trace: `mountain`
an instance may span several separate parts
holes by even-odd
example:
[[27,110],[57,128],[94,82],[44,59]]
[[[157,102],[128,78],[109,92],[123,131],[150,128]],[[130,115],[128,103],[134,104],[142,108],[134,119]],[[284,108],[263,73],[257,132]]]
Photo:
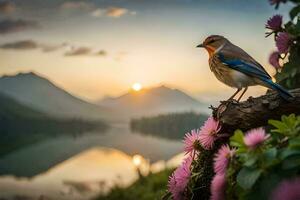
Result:
[[4,76],[0,77],[0,92],[16,100],[22,104],[30,107],[34,109],[51,115],[56,117],[79,118],[92,119],[107,118],[109,115],[109,110],[82,100],[74,96],[57,86],[53,83],[45,78],[32,72],[28,73],[20,73],[16,75],[12,76]]
[[0,94],[0,120],[10,120],[29,119],[47,119],[48,117],[44,114],[29,107],[22,105],[13,99],[2,94]]
[[156,87],[147,89],[143,89],[139,91],[134,91],[132,90],[125,94],[121,96],[115,98],[111,97],[107,97],[97,102],[98,105],[103,106],[109,108],[113,110],[121,116],[130,118],[135,117],[146,116],[164,113],[174,112],[193,111],[202,112],[206,110],[208,106],[202,103],[191,97],[185,93],[177,89],[172,89],[168,87],[163,86]]
[[45,139],[57,135],[65,134],[70,135],[78,134],[87,131],[96,130],[100,132],[106,130],[107,126],[106,124],[98,120],[96,121],[84,121],[77,119],[59,119],[51,117],[45,114],[23,105],[13,99],[2,94],[0,94],[0,156],[1,156],[20,148]]

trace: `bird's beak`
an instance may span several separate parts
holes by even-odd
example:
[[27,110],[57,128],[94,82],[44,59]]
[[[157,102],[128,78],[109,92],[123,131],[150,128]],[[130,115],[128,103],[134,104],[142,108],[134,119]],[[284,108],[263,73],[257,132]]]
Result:
[[200,44],[195,47],[197,48],[202,48],[206,47],[202,44]]

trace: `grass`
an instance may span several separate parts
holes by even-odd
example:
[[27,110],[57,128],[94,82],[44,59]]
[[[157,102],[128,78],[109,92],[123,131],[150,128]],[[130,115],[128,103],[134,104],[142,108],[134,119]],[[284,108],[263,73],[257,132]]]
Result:
[[142,178],[138,180],[130,186],[126,188],[114,187],[107,195],[103,195],[96,198],[95,200],[158,200],[162,198],[162,197],[165,193],[167,189],[167,184],[169,175],[171,174],[173,170],[169,169],[168,169],[161,172],[154,174],[150,174],[149,176]]

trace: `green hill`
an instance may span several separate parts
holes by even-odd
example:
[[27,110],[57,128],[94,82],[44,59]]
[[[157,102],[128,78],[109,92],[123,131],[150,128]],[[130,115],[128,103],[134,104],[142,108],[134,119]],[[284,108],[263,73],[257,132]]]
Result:
[[0,94],[0,120],[4,120],[24,119],[36,119],[47,118],[45,114],[42,113],[32,109],[26,106],[20,104],[16,101],[13,99],[6,96],[2,94]]
[[164,114],[152,117],[145,117],[137,119],[132,119],[130,123],[130,127],[133,131],[144,134],[153,135],[173,139],[182,139],[185,133],[193,129],[197,129],[201,127],[208,116],[204,114],[200,114],[192,112],[187,112],[183,113],[176,113]]
[[82,132],[96,129],[99,130],[104,130],[108,127],[104,122],[98,121],[85,121],[77,119],[58,119],[54,118],[28,107],[21,104],[11,98],[4,95],[0,93],[0,155],[5,154],[21,147],[44,139],[48,137],[57,135],[58,134],[78,134]]

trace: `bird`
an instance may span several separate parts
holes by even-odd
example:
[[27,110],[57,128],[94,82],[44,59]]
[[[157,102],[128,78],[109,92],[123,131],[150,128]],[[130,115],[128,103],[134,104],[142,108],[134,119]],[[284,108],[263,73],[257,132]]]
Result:
[[240,91],[243,90],[240,96],[238,97],[237,101],[238,103],[246,92],[249,86],[253,86],[258,85],[266,87],[272,90],[277,91],[282,98],[288,101],[293,100],[293,95],[284,88],[277,83],[273,82],[272,78],[264,68],[264,67],[242,49],[232,43],[226,38],[222,36],[218,35],[210,35],[200,44],[195,47],[200,48],[205,48],[209,55],[209,65],[210,69],[214,74],[218,80],[231,87],[238,89],[226,102],[233,101]]

